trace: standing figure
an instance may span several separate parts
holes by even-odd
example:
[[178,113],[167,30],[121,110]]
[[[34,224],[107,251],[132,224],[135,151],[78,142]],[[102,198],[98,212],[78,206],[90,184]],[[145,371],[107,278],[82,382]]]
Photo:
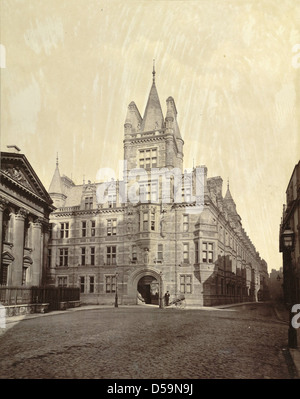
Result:
[[169,299],[170,295],[169,291],[167,291],[164,296],[165,300],[165,306],[168,306],[169,304]]

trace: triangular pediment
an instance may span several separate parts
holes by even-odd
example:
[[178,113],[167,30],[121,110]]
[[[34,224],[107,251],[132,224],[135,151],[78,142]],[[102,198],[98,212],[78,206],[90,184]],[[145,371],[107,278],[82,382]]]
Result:
[[48,193],[30,164],[25,156],[26,155],[5,152],[1,152],[1,172],[3,179],[7,178],[9,180],[21,189],[27,190],[32,193],[39,197],[50,205],[53,202]]
[[18,167],[12,164],[10,164],[5,166],[2,170],[5,174],[7,176],[8,176],[16,182],[21,185],[32,191],[36,194],[38,194],[37,190],[30,181],[30,179],[26,175],[25,171]]

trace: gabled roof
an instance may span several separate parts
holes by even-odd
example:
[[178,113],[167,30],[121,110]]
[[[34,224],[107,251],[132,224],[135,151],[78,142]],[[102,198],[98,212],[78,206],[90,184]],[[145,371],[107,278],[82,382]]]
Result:
[[83,189],[83,185],[76,185],[69,188],[68,189],[66,193],[67,197],[64,206],[66,207],[79,206],[81,202],[81,200]]

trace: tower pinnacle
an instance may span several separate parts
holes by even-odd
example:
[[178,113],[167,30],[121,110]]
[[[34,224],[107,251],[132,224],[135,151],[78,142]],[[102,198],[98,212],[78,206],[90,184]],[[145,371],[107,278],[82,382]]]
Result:
[[56,162],[56,166],[55,171],[50,184],[48,191],[54,203],[54,206],[58,208],[64,206],[66,196],[64,192],[63,184],[61,178],[59,170],[58,161],[58,155],[57,153]]
[[155,59],[153,59],[153,73],[152,71],[153,79],[153,84],[155,84],[155,73],[156,75],[155,68]]

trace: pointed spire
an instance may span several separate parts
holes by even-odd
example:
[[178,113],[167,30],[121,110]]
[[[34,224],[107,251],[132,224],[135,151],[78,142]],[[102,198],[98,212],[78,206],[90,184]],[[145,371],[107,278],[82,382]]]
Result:
[[227,190],[225,195],[225,199],[232,200],[233,200],[232,196],[230,192],[229,185],[229,177],[227,180]]
[[124,127],[124,133],[126,137],[132,133],[134,133],[139,132],[141,128],[142,118],[138,109],[134,101],[130,101],[132,102],[129,104],[126,116]]
[[234,206],[235,208],[235,203],[233,198],[232,197],[229,187],[229,179],[227,179],[227,189],[224,199],[230,201],[231,201],[231,202]]
[[155,70],[155,66],[153,63],[153,70],[152,74],[153,76],[153,80],[149,95],[142,122],[141,131],[150,131],[160,129],[163,127],[164,119],[161,107],[159,98],[155,84],[155,77],[156,73]]
[[128,107],[128,108],[125,121],[125,127],[129,127],[132,126],[131,114],[131,110],[132,102],[131,102]]
[[62,185],[61,178],[58,165],[58,155],[57,153],[56,162],[56,168],[50,184],[48,192],[50,193],[48,194],[63,194],[63,189]]

